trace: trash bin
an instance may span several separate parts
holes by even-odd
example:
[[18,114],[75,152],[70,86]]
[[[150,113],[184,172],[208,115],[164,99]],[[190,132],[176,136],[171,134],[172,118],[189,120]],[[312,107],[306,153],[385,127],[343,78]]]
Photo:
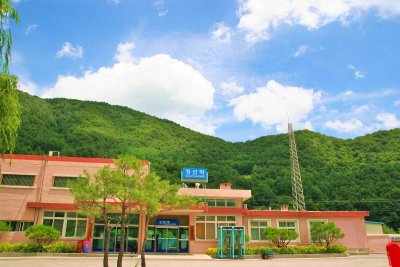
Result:
[[388,244],[387,243],[386,247],[389,264],[390,266],[395,267],[400,267],[400,247],[396,244],[392,242]]
[[85,253],[89,253],[90,251],[90,244],[91,244],[90,240],[86,239],[83,241],[83,252]]

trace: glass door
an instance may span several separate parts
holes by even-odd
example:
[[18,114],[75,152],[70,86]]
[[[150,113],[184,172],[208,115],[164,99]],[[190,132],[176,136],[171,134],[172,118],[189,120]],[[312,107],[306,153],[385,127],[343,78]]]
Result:
[[156,239],[156,252],[170,252],[174,253],[178,252],[178,229],[177,227],[175,228],[157,228]]

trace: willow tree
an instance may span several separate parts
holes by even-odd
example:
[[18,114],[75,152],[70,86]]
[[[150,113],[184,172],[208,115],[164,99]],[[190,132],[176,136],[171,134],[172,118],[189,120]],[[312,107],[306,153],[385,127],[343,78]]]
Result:
[[10,27],[12,23],[18,24],[20,20],[17,10],[12,5],[12,0],[0,0],[0,63],[1,67],[0,80],[0,153],[3,154],[7,151],[12,153],[15,147],[17,132],[20,125],[20,108],[17,87],[17,78],[9,74],[8,68],[11,57],[12,37]]

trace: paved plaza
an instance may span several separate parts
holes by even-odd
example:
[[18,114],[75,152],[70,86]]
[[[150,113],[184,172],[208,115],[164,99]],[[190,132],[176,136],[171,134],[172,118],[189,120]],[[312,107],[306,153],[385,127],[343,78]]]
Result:
[[[211,259],[205,255],[169,256],[164,256],[152,255],[147,257],[147,266],[152,267],[184,267],[188,266],[193,267],[209,267],[216,266],[220,267],[227,266],[244,266],[248,267],[252,266],[256,267],[260,266],[277,267],[290,267],[294,266],[299,267],[336,267],[340,266],[347,267],[359,266],[368,267],[388,267],[387,255],[383,254],[373,254],[371,255],[354,256],[335,258],[312,258],[290,259],[275,259],[271,260],[251,259],[238,259],[234,260],[228,259]],[[6,257],[0,258],[0,267],[11,267],[15,266],[22,267],[74,267],[72,266],[98,267],[102,266],[102,257],[66,257],[56,256],[52,257],[44,256],[37,256],[33,257]],[[126,257],[123,263],[123,267],[134,267],[136,258]],[[110,267],[116,266],[116,257],[110,258]]]

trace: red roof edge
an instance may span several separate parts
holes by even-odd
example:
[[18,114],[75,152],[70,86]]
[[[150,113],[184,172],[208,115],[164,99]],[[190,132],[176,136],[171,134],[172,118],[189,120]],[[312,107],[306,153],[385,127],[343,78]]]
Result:
[[27,202],[27,207],[30,208],[44,208],[53,209],[72,210],[76,210],[79,208],[73,204],[67,203],[50,203],[32,202]]
[[283,211],[271,210],[273,211],[267,210],[249,210],[248,212],[248,216],[256,216],[254,217],[263,216],[273,216],[296,217],[322,217],[320,216],[329,217],[365,217],[369,216],[369,211]]
[[[97,158],[81,157],[77,157],[55,156],[35,155],[17,154],[5,154],[4,157],[5,159],[16,160],[43,160],[47,159],[49,161],[68,162],[72,162],[93,163],[107,163],[111,164],[114,163],[115,159],[109,158]],[[142,161],[145,165],[149,165],[149,161],[147,160],[142,160]]]

